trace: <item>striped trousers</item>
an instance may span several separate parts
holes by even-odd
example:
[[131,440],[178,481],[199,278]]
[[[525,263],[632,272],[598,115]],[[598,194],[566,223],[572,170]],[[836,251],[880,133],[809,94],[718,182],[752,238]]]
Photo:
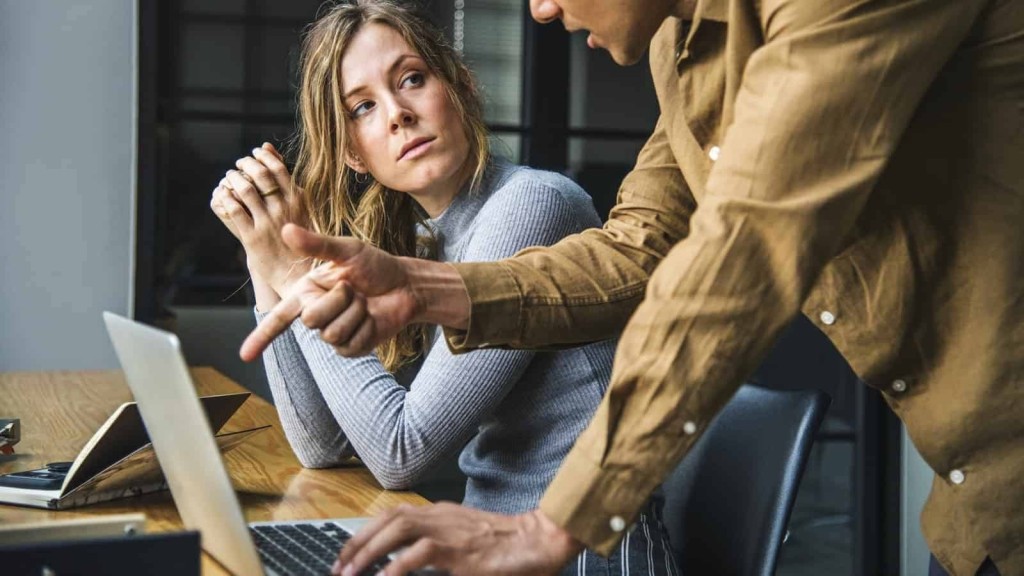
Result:
[[661,501],[655,497],[638,518],[635,524],[625,535],[619,545],[607,559],[592,551],[586,550],[560,572],[563,576],[678,576],[679,572],[671,552],[666,532],[661,521]]

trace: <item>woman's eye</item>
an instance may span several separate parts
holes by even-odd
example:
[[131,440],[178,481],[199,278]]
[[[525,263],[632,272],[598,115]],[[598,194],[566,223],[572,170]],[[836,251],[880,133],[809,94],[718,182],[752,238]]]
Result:
[[352,108],[351,114],[353,118],[357,118],[364,115],[373,109],[374,103],[370,101],[362,102]]
[[424,83],[425,79],[424,75],[418,72],[414,72],[405,76],[402,80],[400,87],[415,87],[420,86]]

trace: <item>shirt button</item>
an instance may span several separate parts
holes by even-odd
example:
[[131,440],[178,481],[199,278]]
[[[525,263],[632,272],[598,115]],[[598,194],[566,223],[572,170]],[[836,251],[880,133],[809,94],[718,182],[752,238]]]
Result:
[[949,478],[953,484],[958,485],[962,484],[965,480],[965,476],[963,472],[958,469],[950,471]]
[[683,426],[683,430],[686,435],[691,435],[695,433],[697,428],[695,423],[691,421],[686,421]]
[[822,323],[829,326],[834,324],[836,320],[835,316],[832,312],[828,311],[823,311],[820,315],[820,319]]
[[616,516],[611,517],[609,524],[610,528],[615,532],[622,532],[625,528],[626,524],[624,519],[620,516]]
[[712,146],[709,150],[708,154],[709,158],[713,161],[717,161],[719,157],[720,153],[720,147],[716,146]]
[[907,388],[907,384],[905,380],[901,379],[897,379],[892,382],[891,387],[892,390],[897,393],[901,393],[905,392]]

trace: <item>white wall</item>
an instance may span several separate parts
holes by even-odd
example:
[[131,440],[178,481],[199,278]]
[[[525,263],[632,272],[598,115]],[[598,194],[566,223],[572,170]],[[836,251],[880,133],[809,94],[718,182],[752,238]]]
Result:
[[23,370],[109,368],[118,366],[99,314],[105,309],[125,314],[131,310],[133,245],[135,118],[135,0],[0,0],[0,371]]

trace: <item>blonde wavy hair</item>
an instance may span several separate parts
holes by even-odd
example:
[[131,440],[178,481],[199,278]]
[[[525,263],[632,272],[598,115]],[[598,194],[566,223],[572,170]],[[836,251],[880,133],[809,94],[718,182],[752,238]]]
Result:
[[[475,168],[468,183],[471,193],[480,186],[489,157],[489,145],[479,92],[473,75],[439,30],[412,5],[391,0],[351,0],[326,6],[326,11],[305,31],[300,55],[299,126],[292,148],[297,150],[293,176],[295,185],[302,192],[312,228],[319,233],[330,235],[350,235],[397,256],[428,257],[432,251],[430,239],[418,238],[416,226],[422,217],[413,199],[407,194],[390,189],[373,179],[363,188],[355,185],[355,172],[345,164],[348,147],[348,113],[344,105],[341,63],[348,45],[362,27],[373,22],[386,25],[397,31],[422,58],[429,69],[443,84],[449,99],[463,120],[470,151],[467,161]],[[416,358],[423,351],[427,336],[426,325],[412,325],[377,347],[377,354],[385,368],[392,372]]]

